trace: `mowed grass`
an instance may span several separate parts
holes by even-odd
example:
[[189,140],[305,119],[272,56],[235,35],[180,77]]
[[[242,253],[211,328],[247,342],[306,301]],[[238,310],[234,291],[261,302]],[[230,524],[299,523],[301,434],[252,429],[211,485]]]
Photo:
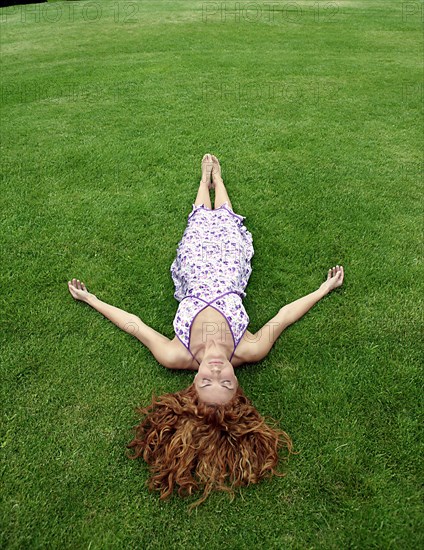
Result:
[[[2,548],[137,549],[197,548],[272,549],[417,548],[423,545],[422,472],[422,349],[423,266],[422,247],[423,153],[422,4],[379,1],[273,3],[274,11],[263,3],[237,12],[236,3],[138,1],[66,2],[1,9],[1,243],[2,531]],[[66,282],[76,276],[102,300],[140,316],[143,321],[170,338],[177,305],[169,270],[198,189],[201,157],[208,152],[218,155],[235,211],[243,215],[254,240],[253,270],[244,302],[255,332],[284,305],[318,288],[330,266],[343,264],[345,284],[318,303],[305,317],[282,334],[265,361],[239,368],[239,383],[261,413],[274,419],[291,435],[297,452],[282,468],[288,475],[239,490],[232,504],[226,494],[214,494],[190,516],[186,507],[198,497],[161,501],[146,489],[147,465],[126,459],[126,448],[138,419],[134,408],[150,402],[151,395],[182,389],[191,383],[193,374],[163,369],[144,346],[88,306],[72,300]]]

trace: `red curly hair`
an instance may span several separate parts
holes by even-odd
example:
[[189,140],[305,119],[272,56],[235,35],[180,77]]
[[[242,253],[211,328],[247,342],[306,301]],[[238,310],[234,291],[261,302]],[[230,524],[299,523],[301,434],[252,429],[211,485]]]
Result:
[[231,402],[223,405],[210,405],[200,402],[195,386],[193,384],[182,391],[166,394],[157,398],[153,395],[151,405],[136,410],[145,417],[134,429],[136,436],[127,446],[136,453],[127,457],[133,459],[142,458],[150,465],[151,475],[148,485],[150,490],[160,490],[160,500],[167,499],[178,485],[179,496],[187,496],[200,489],[204,491],[200,499],[190,506],[190,510],[205,501],[212,490],[226,491],[234,495],[233,488],[259,482],[263,478],[275,475],[282,477],[286,475],[275,470],[278,460],[278,450],[283,447],[287,448],[289,455],[294,452],[292,442],[287,433],[277,428],[270,427],[244,394],[239,386]]

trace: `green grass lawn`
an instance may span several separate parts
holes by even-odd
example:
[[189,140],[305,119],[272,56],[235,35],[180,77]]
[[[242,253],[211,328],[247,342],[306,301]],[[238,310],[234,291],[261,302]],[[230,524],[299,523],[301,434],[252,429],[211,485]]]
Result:
[[[64,2],[1,9],[1,326],[2,432],[1,547],[10,548],[122,549],[214,548],[249,549],[415,549],[423,545],[422,469],[422,359],[423,255],[423,141],[422,2],[376,1],[257,3],[237,12],[235,2],[98,1]],[[161,501],[146,489],[147,465],[126,459],[126,448],[138,419],[134,407],[150,402],[151,394],[179,390],[191,384],[193,374],[163,369],[144,346],[88,306],[72,300],[66,281],[78,277],[102,300],[140,316],[143,321],[170,338],[177,304],[169,271],[198,187],[201,157],[208,152],[218,155],[233,206],[253,235],[255,251],[245,305],[255,332],[285,304],[319,288],[329,267],[340,263],[345,269],[345,284],[318,303],[305,317],[282,334],[265,361],[239,368],[239,383],[261,413],[276,419],[292,438],[297,452],[284,467],[287,475],[239,490],[232,504],[226,494],[214,494],[190,516],[186,507],[199,496]]]

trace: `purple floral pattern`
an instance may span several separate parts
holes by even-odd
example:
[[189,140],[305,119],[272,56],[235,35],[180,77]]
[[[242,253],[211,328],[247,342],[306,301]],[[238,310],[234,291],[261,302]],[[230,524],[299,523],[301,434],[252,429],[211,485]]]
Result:
[[194,319],[201,310],[210,305],[219,311],[227,319],[234,342],[234,352],[250,321],[241,300],[247,295],[245,290],[252,271],[251,259],[254,254],[252,235],[243,224],[245,217],[234,213],[226,201],[219,209],[211,210],[203,205],[194,205],[182,238],[178,245],[176,257],[170,269],[175,286],[174,296],[180,303],[173,322],[175,334],[190,352],[190,330]]

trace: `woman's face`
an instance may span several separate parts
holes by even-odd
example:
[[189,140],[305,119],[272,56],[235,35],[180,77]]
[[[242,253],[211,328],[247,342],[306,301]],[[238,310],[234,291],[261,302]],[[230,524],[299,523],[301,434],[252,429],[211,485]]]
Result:
[[234,369],[230,362],[225,355],[219,355],[215,354],[213,357],[209,357],[205,354],[194,380],[195,385],[200,401],[209,404],[227,404],[234,396],[238,386],[238,381],[234,373]]

